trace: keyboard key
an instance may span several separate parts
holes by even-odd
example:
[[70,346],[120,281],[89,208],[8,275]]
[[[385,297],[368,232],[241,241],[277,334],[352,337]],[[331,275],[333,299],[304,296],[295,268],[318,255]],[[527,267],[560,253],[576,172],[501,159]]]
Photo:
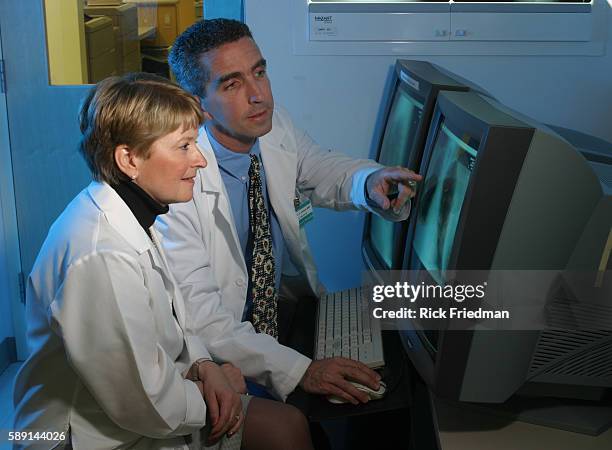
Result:
[[384,363],[380,326],[379,322],[371,317],[367,297],[363,293],[363,289],[354,289],[356,288],[329,294],[322,298],[319,303],[315,357],[317,359],[339,356],[358,360],[373,368],[381,367]]

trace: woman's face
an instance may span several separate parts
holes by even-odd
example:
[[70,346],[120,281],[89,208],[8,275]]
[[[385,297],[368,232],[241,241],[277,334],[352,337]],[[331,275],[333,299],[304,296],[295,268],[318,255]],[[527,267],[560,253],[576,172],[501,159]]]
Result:
[[182,127],[154,141],[151,147],[147,159],[137,156],[133,159],[137,170],[134,182],[158,202],[165,205],[180,202],[186,202],[192,199],[195,179],[197,169],[206,167],[207,162],[195,144],[198,133],[198,128],[186,128]]

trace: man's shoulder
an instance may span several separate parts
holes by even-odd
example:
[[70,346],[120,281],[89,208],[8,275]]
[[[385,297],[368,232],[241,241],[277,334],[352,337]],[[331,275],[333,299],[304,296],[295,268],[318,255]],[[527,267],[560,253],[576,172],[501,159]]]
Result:
[[[293,121],[289,112],[281,106],[275,105],[273,116],[272,127],[271,131],[260,139],[264,145],[272,145],[276,147],[287,147],[281,144],[287,144],[287,140],[295,136],[297,130],[294,125]],[[289,145],[289,147],[293,147],[293,145]]]
[[287,109],[280,105],[275,104],[274,108],[273,121],[275,120],[285,122],[287,121],[292,122],[290,114]]
[[277,131],[278,132],[282,130],[284,132],[295,132],[296,130],[293,119],[289,111],[282,106],[278,105],[275,105],[273,117],[273,123],[272,130],[273,132]]

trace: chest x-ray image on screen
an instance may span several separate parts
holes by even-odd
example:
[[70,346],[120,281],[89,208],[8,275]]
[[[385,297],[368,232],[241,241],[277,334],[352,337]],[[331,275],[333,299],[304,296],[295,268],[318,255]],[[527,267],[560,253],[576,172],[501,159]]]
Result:
[[425,267],[432,275],[436,282],[444,284],[441,273],[448,269],[449,262],[461,210],[466,194],[469,181],[476,159],[477,142],[464,135],[465,141],[456,136],[443,122],[439,129],[430,163],[425,179],[421,197],[419,203],[417,224],[415,229],[414,248]]

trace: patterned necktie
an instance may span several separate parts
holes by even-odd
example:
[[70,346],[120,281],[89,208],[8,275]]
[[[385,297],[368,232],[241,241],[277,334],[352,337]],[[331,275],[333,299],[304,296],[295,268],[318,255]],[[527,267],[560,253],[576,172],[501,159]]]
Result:
[[277,318],[277,302],[275,284],[275,264],[272,246],[271,231],[268,213],[264,200],[260,175],[260,163],[258,157],[250,154],[251,164],[249,170],[249,176],[250,184],[248,193],[250,229],[253,241],[253,248],[251,272],[252,300],[253,304],[252,317],[253,326],[258,333],[265,333],[277,338],[278,331]]

